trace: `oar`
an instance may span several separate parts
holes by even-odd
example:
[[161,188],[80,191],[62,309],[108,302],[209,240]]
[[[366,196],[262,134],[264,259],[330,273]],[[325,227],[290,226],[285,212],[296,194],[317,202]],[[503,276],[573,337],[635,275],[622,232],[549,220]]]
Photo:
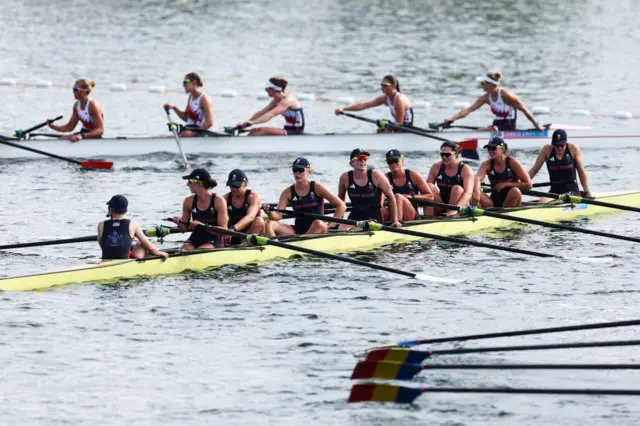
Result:
[[[88,236],[64,239],[48,240],[4,245],[0,245],[0,250],[15,249],[40,246],[57,245],[85,242],[97,241],[97,235],[95,234]],[[148,237],[163,237],[170,234],[183,232],[176,228],[161,226],[142,231]]]
[[430,129],[434,129],[438,131],[439,133],[442,129],[453,128],[459,128],[463,129],[480,131],[483,127],[475,126],[453,125],[449,123],[442,122],[442,123],[435,122],[431,122],[428,124]]
[[568,194],[559,194],[530,190],[521,190],[522,193],[526,195],[551,198],[567,203],[580,204],[590,204],[598,206],[635,212],[640,212],[640,208],[605,202]]
[[628,236],[598,231],[555,223],[530,219],[492,211],[485,210],[472,206],[461,207],[456,205],[448,204],[426,200],[415,200],[416,204],[438,207],[450,210],[455,210],[468,217],[476,217],[485,216],[498,218],[506,220],[540,226],[593,235],[614,239],[640,243],[640,238],[636,238]]
[[484,369],[491,370],[636,370],[640,369],[640,364],[521,364],[481,364],[477,363],[473,364],[434,364],[406,363],[389,361],[372,362],[368,361],[358,363],[351,376],[351,380],[372,379],[411,380],[419,373],[424,370],[480,370]]
[[39,133],[29,133],[28,138],[28,139],[32,139],[30,138],[40,136],[42,137],[55,138],[60,138],[61,136],[61,134],[49,133],[43,133],[37,132]]
[[230,135],[223,133],[219,133],[204,129],[202,129],[196,126],[192,125],[186,125],[185,127],[184,125],[184,130],[192,131],[193,132],[197,133],[201,136],[216,137],[229,137]]
[[414,387],[400,386],[383,383],[361,383],[353,386],[348,400],[349,403],[373,401],[378,402],[407,403],[413,403],[415,399],[423,393],[487,393],[510,394],[538,394],[561,395],[595,395],[600,396],[605,395],[632,396],[636,396],[640,395],[640,390],[628,389],[592,389],[530,388],[486,387],[475,388],[465,387],[437,387],[432,388],[426,387]]
[[17,129],[13,135],[19,138],[24,138],[26,134],[27,134],[33,131],[41,128],[47,125],[52,122],[62,119],[64,117],[61,115],[51,120],[47,120],[42,123],[39,124],[25,130]]
[[182,145],[178,135],[177,129],[177,125],[172,122],[170,115],[169,109],[165,107],[165,111],[167,116],[169,127],[172,132],[180,153],[183,159],[183,163],[185,170],[191,167],[183,151]]
[[293,216],[304,216],[310,218],[331,222],[355,226],[361,228],[366,231],[384,231],[412,236],[456,243],[465,245],[469,245],[503,251],[539,257],[552,258],[561,258],[596,263],[611,262],[612,258],[583,258],[565,257],[558,255],[515,248],[511,248],[477,241],[464,239],[401,228],[396,228],[369,221],[358,221],[308,213],[291,210],[283,210],[274,208],[273,211],[289,214]]
[[240,126],[225,126],[224,128],[224,132],[231,136],[236,136],[240,133],[245,132],[249,131],[248,130]]
[[11,146],[16,148],[36,153],[42,155],[69,162],[75,164],[80,165],[84,169],[111,169],[113,166],[113,162],[106,161],[104,160],[92,159],[80,161],[64,157],[51,153],[39,150],[25,146],[0,138],[0,144]]
[[208,232],[220,235],[230,236],[236,238],[246,239],[254,245],[269,245],[316,256],[340,261],[379,270],[421,280],[454,283],[459,283],[465,280],[454,280],[430,276],[420,273],[414,273],[398,269],[370,263],[355,259],[339,255],[328,253],[278,241],[270,238],[254,234],[250,235],[202,224],[198,226],[204,227]]

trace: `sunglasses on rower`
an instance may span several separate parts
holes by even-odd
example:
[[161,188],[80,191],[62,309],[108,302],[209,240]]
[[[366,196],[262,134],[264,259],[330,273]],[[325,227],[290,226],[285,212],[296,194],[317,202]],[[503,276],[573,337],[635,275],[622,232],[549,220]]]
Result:
[[200,182],[200,180],[194,179],[188,179],[187,182],[187,184],[192,184]]
[[369,156],[364,155],[361,155],[354,157],[350,160],[353,161],[367,161],[369,157]]
[[85,88],[84,88],[73,87],[72,90],[73,92],[77,92],[80,91],[85,92],[89,90]]
[[445,157],[449,157],[455,154],[455,152],[440,152],[440,156],[444,158]]
[[184,79],[186,80],[183,80],[183,86],[184,86],[191,82],[193,80],[188,79]]
[[304,173],[306,169],[304,168],[298,167],[294,167],[296,168],[292,168],[293,173]]
[[383,81],[381,84],[382,89],[383,88],[387,87],[391,87],[394,85],[391,83]]
[[387,160],[387,164],[389,165],[393,164],[397,164],[401,162],[401,159],[399,158],[393,158],[395,159],[391,159]]

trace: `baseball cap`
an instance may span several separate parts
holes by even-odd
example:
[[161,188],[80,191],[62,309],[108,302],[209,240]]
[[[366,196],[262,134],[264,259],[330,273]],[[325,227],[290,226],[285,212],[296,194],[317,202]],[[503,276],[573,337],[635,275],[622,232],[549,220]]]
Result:
[[494,137],[489,140],[488,144],[484,145],[483,149],[485,149],[489,147],[493,147],[497,148],[499,147],[506,148],[506,144],[504,140],[502,138],[498,137]]
[[306,158],[302,157],[298,157],[293,163],[290,167],[292,168],[296,168],[296,167],[300,168],[304,168],[306,169],[311,168],[311,164],[310,163]]
[[387,161],[394,159],[396,159],[403,158],[403,157],[402,153],[398,150],[396,149],[392,149],[387,152],[385,157]]
[[370,153],[359,148],[355,148],[357,149],[352,150],[350,156],[350,160],[352,160],[357,157],[362,155],[370,157],[371,155]]
[[207,170],[203,168],[197,168],[192,171],[189,175],[183,176],[181,178],[186,180],[189,179],[199,180],[197,181],[203,182],[211,179],[211,176]]
[[248,179],[246,175],[242,170],[238,169],[234,169],[229,173],[228,180],[226,184],[228,186],[234,186],[238,187],[243,185],[243,183],[248,181]]
[[120,212],[124,212],[127,210],[128,206],[128,201],[126,197],[122,195],[115,195],[106,203],[113,211]]
[[552,136],[552,144],[557,145],[564,145],[566,144],[568,139],[566,131],[561,129],[557,129],[559,130],[555,130]]

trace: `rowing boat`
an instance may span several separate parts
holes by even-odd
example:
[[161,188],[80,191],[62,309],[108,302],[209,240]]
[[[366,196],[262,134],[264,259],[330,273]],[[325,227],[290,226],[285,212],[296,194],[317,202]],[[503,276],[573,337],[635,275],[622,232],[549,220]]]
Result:
[[[166,262],[156,258],[107,261],[99,264],[86,264],[68,269],[0,279],[0,290],[11,291],[29,291],[77,283],[106,283],[152,276],[180,274],[186,272],[205,271],[226,265],[250,265],[290,258],[298,253],[283,248],[271,246],[239,247],[203,250],[192,250],[176,251]],[[380,231],[378,232],[337,232],[325,235],[309,235],[279,240],[303,247],[328,252],[349,252],[367,250],[390,244],[417,240],[419,238],[402,234]],[[432,218],[406,223],[406,227],[413,230],[442,235],[470,234],[493,231],[500,228],[514,226],[515,222],[498,218],[482,216],[475,218]],[[540,206],[535,203],[531,203],[521,208],[504,210],[512,216],[555,222],[574,219],[578,217],[618,212],[609,208],[586,204],[569,205],[565,204],[547,205]],[[598,200],[614,203],[640,207],[640,191],[620,191],[598,195]]]
[[[246,136],[197,137],[181,138],[183,149],[187,155],[212,154],[224,155],[246,153],[252,154],[273,153],[308,153],[347,152],[356,147],[363,147],[370,151],[383,153],[392,148],[398,149],[402,152],[417,152],[437,149],[442,141],[409,133],[381,134],[368,134],[328,134],[250,137]],[[74,143],[66,140],[35,138],[18,142],[26,147],[40,150],[71,158],[108,158],[136,156],[162,152],[177,153],[176,143],[172,136],[164,137],[128,137],[89,139]],[[576,140],[582,148],[605,147],[609,148],[636,147],[640,139],[640,135],[627,135],[601,130],[590,129],[571,131],[570,140]],[[502,133],[503,137],[509,141],[511,148],[537,149],[549,140],[549,131],[516,131]],[[467,139],[488,139],[492,132],[462,131],[434,133],[437,137],[460,141]],[[0,158],[42,158],[39,154],[0,144]]]

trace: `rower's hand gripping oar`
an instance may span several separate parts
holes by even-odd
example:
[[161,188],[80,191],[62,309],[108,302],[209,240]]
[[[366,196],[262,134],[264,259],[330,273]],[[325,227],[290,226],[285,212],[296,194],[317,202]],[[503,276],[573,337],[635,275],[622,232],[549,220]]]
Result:
[[61,160],[66,161],[70,163],[80,165],[84,169],[112,169],[113,165],[113,162],[97,159],[92,159],[80,161],[65,157],[60,156],[55,154],[43,151],[18,144],[10,141],[4,138],[0,137],[0,144],[11,146],[15,148],[24,150],[36,153],[42,155]]
[[580,204],[587,204],[621,210],[636,212],[640,212],[640,208],[605,202],[568,194],[559,194],[530,190],[521,190],[522,193],[527,195],[551,198],[567,203]]
[[185,169],[189,169],[190,165],[183,151],[182,145],[178,135],[178,125],[173,122],[170,116],[170,112],[168,108],[164,108],[168,121],[168,125],[172,132],[180,153],[183,159],[183,164]]
[[49,124],[58,120],[62,119],[64,117],[61,115],[53,119],[44,121],[44,122],[27,129],[26,130],[18,129],[15,131],[14,136],[20,139],[25,139],[27,134],[31,132],[39,129]]

